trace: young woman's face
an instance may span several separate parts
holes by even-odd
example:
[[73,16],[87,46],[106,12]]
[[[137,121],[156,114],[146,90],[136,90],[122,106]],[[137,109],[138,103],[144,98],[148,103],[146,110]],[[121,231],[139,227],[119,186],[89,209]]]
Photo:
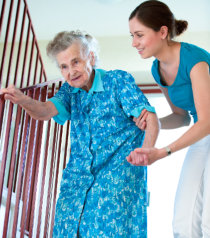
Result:
[[81,88],[87,91],[91,88],[93,80],[93,75],[94,75],[93,71],[94,61],[94,56],[90,53],[87,57],[84,53],[82,48],[79,43],[75,43],[70,46],[70,47],[63,51],[58,54],[57,53],[56,59],[57,61],[62,74],[65,79],[70,85],[71,86],[77,88]]
[[158,54],[161,46],[162,46],[162,40],[161,31],[157,32],[150,28],[144,25],[135,17],[129,21],[129,27],[131,35],[133,39],[132,44],[132,46],[136,48],[141,57],[145,59],[150,57],[153,56],[157,57]]

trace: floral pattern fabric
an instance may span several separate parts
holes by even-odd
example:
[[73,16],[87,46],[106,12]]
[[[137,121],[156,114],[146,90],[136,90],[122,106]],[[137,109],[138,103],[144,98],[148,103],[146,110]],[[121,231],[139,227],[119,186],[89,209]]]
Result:
[[71,144],[71,153],[69,161],[63,173],[59,197],[57,202],[53,237],[67,237],[71,238],[78,237],[96,237],[105,238],[118,237],[147,238],[147,167],[133,166],[126,161],[126,156],[135,148],[141,146],[144,138],[144,132],[139,129],[133,121],[133,116],[138,116],[145,107],[149,111],[154,112],[154,108],[150,106],[148,101],[136,84],[132,76],[126,72],[121,70],[107,71],[97,69],[92,87],[88,92],[78,88],[71,87],[68,83],[64,83],[58,92],[53,98],[49,99],[56,107],[59,113],[54,118],[57,123],[64,124],[66,120],[71,120],[71,130],[70,134]]

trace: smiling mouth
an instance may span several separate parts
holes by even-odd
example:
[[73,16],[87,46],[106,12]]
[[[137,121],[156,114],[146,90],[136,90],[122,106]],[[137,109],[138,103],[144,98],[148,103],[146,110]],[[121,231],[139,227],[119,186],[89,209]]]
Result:
[[71,80],[71,81],[75,81],[79,79],[81,76],[77,76],[79,77],[76,77],[72,79]]
[[143,50],[144,49],[139,49],[138,52],[140,54],[142,54]]

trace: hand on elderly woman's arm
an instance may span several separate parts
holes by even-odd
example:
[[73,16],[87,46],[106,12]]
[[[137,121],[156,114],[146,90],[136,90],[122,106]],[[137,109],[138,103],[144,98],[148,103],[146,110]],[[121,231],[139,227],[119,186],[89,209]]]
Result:
[[134,117],[133,120],[135,122],[136,126],[140,128],[141,130],[145,130],[146,128],[146,120],[148,115],[148,111],[145,109],[143,109],[139,117],[138,118]]
[[133,120],[135,121],[137,126],[141,129],[145,127],[145,137],[143,143],[142,148],[145,148],[144,153],[138,153],[139,149],[138,148],[131,152],[129,156],[127,157],[127,161],[134,165],[139,165],[144,166],[150,164],[149,157],[151,157],[150,155],[151,151],[154,152],[153,149],[156,150],[155,148],[150,149],[152,148],[150,147],[154,147],[159,131],[159,122],[157,117],[155,113],[142,111],[141,115]]

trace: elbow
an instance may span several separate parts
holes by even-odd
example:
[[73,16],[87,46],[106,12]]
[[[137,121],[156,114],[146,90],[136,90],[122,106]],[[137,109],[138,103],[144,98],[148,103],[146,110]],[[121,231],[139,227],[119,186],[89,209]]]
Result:
[[41,117],[36,119],[42,121],[47,121],[52,120],[50,119],[54,116],[52,116],[48,114],[49,115],[44,115]]
[[210,134],[210,121],[208,119],[208,123],[207,128],[208,134]]
[[39,118],[36,120],[44,121],[48,121],[52,118],[48,118],[44,117],[46,118]]
[[210,124],[209,115],[207,116],[203,119],[201,123],[204,125],[206,125],[206,128],[207,134],[210,134]]
[[[210,135],[210,122],[208,121],[207,123],[203,122],[201,122],[202,127],[203,127],[205,132],[203,132],[207,135]],[[204,125],[205,125],[205,126],[204,127]]]
[[200,128],[204,133],[206,135],[210,135],[210,120],[208,119],[199,119],[198,117],[198,122],[197,120],[196,125],[198,123],[200,127]]
[[35,120],[42,121],[47,121],[51,119],[51,118],[44,117],[35,115],[30,115],[29,113],[29,116]]

